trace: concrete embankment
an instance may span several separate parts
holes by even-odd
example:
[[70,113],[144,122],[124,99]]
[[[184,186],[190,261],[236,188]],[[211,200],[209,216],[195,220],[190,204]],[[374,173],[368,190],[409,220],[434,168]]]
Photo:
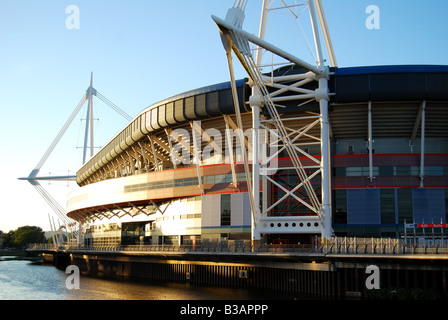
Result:
[[[172,281],[204,286],[242,288],[297,294],[302,296],[333,299],[383,297],[389,298],[398,292],[404,292],[409,297],[432,299],[446,298],[447,294],[446,278],[448,267],[446,255],[433,256],[407,255],[346,255],[310,253],[231,253],[219,252],[212,253],[198,252],[165,252],[70,250],[43,252],[44,260],[60,268],[64,268],[71,264],[78,266],[83,274],[114,279],[132,279]],[[378,275],[372,280],[379,281],[375,289],[368,288],[366,281],[372,282],[367,268],[373,265],[377,267]]]

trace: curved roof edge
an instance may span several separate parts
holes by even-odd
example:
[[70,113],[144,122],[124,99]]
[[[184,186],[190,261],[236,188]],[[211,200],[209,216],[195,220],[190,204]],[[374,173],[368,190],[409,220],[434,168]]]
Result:
[[[331,92],[336,94],[330,98],[332,103],[344,103],[374,101],[420,101],[424,100],[441,101],[448,101],[448,65],[392,65],[390,66],[375,66],[336,68],[330,68],[334,75],[330,77],[329,86]],[[188,91],[169,97],[151,105],[143,110],[119,132],[96,154],[77,171],[77,179],[79,183],[108,163],[113,158],[125,150],[146,135],[164,128],[198,119],[218,116],[224,114],[231,114],[235,113],[230,82],[224,82]],[[246,84],[247,79],[237,80],[241,110],[248,111],[246,104],[250,94],[250,87]],[[275,71],[284,74],[301,72],[299,67],[289,67]]]
[[338,67],[334,68],[335,76],[354,75],[369,74],[392,73],[448,73],[448,65],[382,65],[378,66],[369,66],[347,67]]
[[[133,120],[143,113],[148,111],[160,105],[166,104],[171,102],[189,97],[197,95],[205,94],[211,92],[222,90],[231,89],[230,81],[228,81],[198,88],[186,91],[182,93],[176,94],[152,104],[141,111]],[[247,79],[241,79],[235,81],[238,88],[244,86]]]
[[338,68],[333,68],[334,76],[330,80],[329,84],[331,92],[335,93],[331,100],[333,103],[346,103],[368,101],[420,101],[424,100],[441,101],[448,101],[448,65],[392,65],[390,66],[374,66],[360,67]]

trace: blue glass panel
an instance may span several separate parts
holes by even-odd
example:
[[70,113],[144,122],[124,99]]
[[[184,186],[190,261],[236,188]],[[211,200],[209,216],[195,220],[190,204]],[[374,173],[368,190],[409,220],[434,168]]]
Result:
[[446,222],[445,211],[445,189],[438,189],[418,188],[413,190],[413,207],[414,223],[435,223]]
[[368,189],[351,189],[347,191],[347,224],[380,224],[380,194],[378,189],[374,190]]

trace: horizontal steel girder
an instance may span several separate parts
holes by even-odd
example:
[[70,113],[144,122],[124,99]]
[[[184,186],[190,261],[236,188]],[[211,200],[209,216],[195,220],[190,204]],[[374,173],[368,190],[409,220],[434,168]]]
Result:
[[322,233],[322,226],[320,218],[317,216],[279,216],[277,217],[267,217],[261,218],[259,224],[258,228],[261,234],[276,234],[305,233]]

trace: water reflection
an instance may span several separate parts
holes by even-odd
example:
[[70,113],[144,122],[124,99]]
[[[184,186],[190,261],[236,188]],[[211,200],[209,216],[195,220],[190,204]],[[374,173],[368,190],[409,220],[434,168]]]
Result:
[[68,274],[50,265],[44,265],[30,261],[13,259],[9,257],[0,257],[0,300],[14,300],[18,299],[25,300],[215,300],[272,299],[292,298],[266,292],[257,292],[252,290],[221,288],[198,287],[189,284],[148,281],[142,282],[104,279],[80,275],[80,289],[68,290],[65,284]]

